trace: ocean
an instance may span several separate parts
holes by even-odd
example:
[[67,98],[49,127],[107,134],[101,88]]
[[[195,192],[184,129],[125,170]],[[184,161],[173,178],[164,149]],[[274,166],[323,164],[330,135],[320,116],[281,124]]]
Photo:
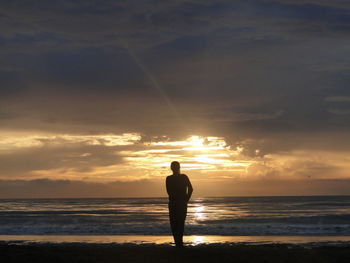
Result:
[[[350,196],[301,196],[299,197],[227,197],[195,198],[189,202],[185,231],[186,235],[250,236],[350,236]],[[94,199],[0,199],[0,235],[152,235],[157,236],[170,235],[170,230],[168,218],[167,198],[98,198]]]

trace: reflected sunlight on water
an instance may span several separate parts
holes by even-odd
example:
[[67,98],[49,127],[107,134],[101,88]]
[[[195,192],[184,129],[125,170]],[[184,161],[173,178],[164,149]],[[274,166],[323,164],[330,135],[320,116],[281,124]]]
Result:
[[193,239],[188,241],[192,243],[194,244],[198,244],[205,243],[205,237],[203,236],[192,236],[191,238]]
[[204,210],[204,206],[197,206],[196,208],[195,206],[195,210],[194,215],[196,220],[201,220],[205,219],[205,217],[203,213]]

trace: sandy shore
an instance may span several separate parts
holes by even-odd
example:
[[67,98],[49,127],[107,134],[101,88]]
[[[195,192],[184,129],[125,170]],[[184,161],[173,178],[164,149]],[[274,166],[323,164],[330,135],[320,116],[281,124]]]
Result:
[[[140,244],[171,244],[173,240],[172,236],[162,235],[101,235],[0,235],[0,241],[5,241],[35,243],[114,243],[123,244],[127,243]],[[207,235],[194,235],[190,236],[184,236],[184,242],[188,245],[233,243],[256,244],[304,244],[308,243],[329,244],[347,242],[350,244],[350,236],[229,236]]]
[[319,263],[326,262],[350,262],[350,245],[326,246],[307,247],[300,245],[276,244],[255,245],[239,244],[205,244],[186,247],[182,249],[176,248],[169,245],[143,244],[144,245],[130,244],[111,244],[75,243],[15,243],[0,241],[0,258],[1,262],[33,262],[37,263],[42,262],[48,263],[63,262],[135,262],[163,262],[161,263],[175,262],[179,263],[186,262],[196,262],[200,263],[219,262],[255,262],[275,262],[292,263],[305,262],[310,263],[315,262]]

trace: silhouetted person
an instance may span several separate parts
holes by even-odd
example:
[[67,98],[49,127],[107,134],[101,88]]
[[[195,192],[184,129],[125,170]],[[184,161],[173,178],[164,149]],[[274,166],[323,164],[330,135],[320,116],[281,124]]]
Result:
[[193,190],[192,186],[188,177],[184,174],[180,174],[180,163],[176,161],[171,163],[171,169],[174,173],[166,178],[166,186],[167,192],[169,196],[169,205],[168,203],[170,222],[171,228],[175,243],[177,247],[183,247],[183,240],[184,226],[187,213],[187,204],[191,197]]

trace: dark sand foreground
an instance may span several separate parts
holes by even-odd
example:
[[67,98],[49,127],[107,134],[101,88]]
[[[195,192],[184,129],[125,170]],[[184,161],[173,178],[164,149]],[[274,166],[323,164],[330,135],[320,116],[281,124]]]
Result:
[[81,244],[77,243],[37,244],[16,244],[5,242],[0,242],[0,262],[33,262],[37,263],[42,262],[48,263],[63,262],[97,262],[101,263],[106,262],[140,262],[144,263],[149,262],[175,262],[179,263],[186,262],[198,262],[202,263],[213,262],[255,262],[277,262],[285,263],[289,262],[293,263],[304,262],[310,263],[315,262],[319,263],[326,262],[350,262],[350,245],[326,246],[309,246],[278,244],[261,245],[227,244],[213,244],[192,246],[180,249],[167,245],[144,245],[122,244]]

